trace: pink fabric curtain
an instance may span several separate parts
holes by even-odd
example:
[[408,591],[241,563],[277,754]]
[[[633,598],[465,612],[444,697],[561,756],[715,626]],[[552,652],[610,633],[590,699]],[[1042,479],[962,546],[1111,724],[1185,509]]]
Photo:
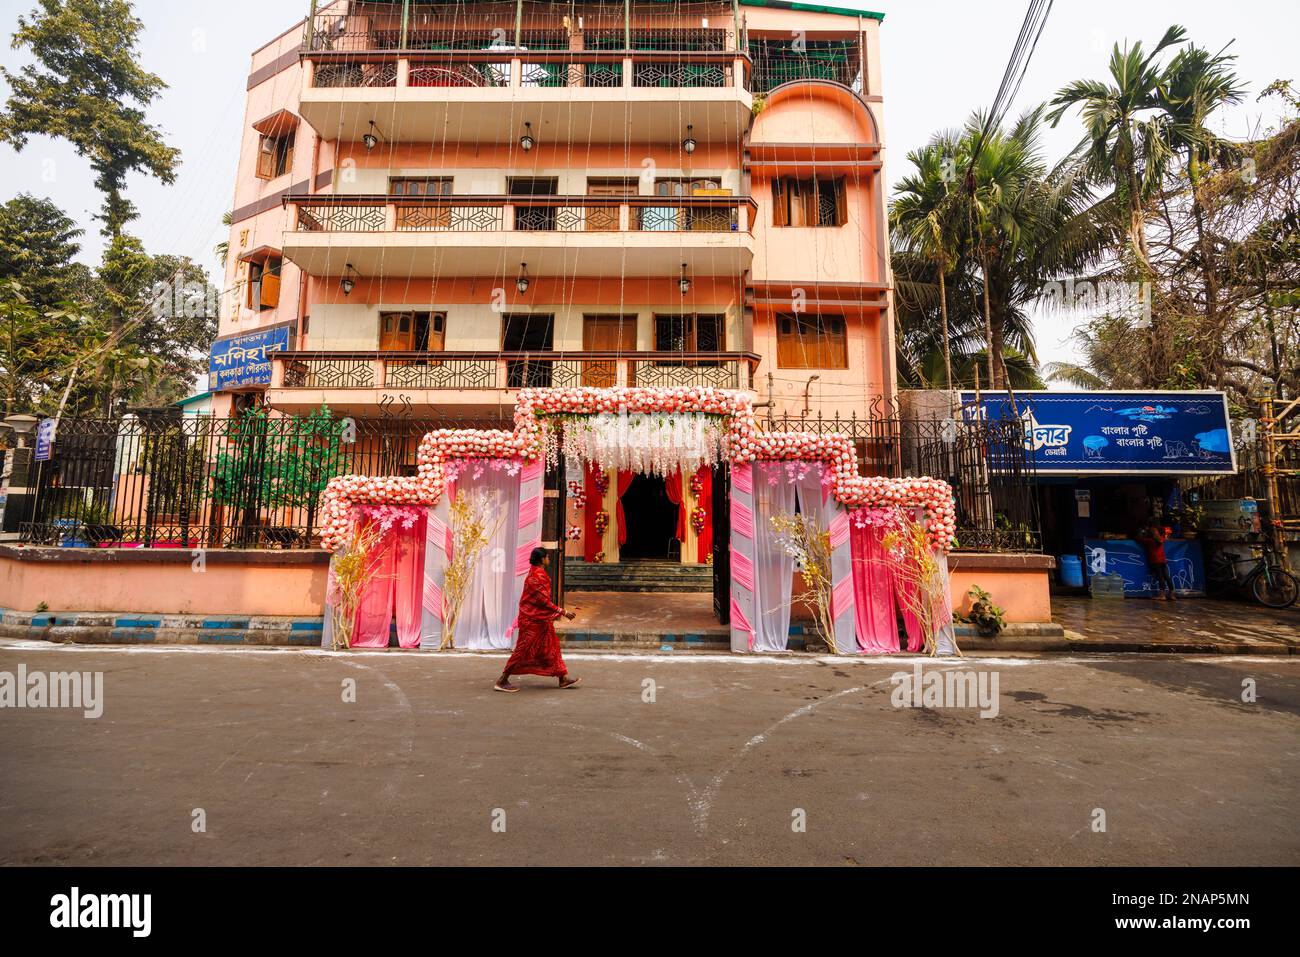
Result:
[[393,586],[395,598],[398,644],[405,649],[419,647],[421,638],[425,521],[423,516],[409,530],[397,526],[389,533],[395,536],[395,575]]
[[383,538],[377,547],[377,553],[370,563],[373,573],[366,585],[358,605],[357,616],[350,647],[387,647],[393,610],[396,551],[392,546],[392,533]]
[[396,612],[399,646],[409,648],[418,647],[420,642],[425,519],[421,517],[409,530],[396,524],[384,535],[373,563],[374,573],[360,599],[351,647],[387,647],[392,621]]
[[887,562],[883,546],[881,529],[876,526],[851,524],[850,537],[857,639],[860,648],[870,655],[897,652],[900,646],[894,598],[894,576]]

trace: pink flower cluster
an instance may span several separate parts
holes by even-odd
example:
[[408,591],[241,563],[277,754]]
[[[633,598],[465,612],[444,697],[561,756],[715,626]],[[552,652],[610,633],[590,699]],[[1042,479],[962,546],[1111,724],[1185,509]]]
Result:
[[898,479],[858,476],[855,445],[848,436],[804,433],[769,433],[758,430],[749,396],[741,392],[711,388],[578,387],[523,389],[518,392],[513,430],[438,430],[428,433],[420,443],[416,478],[347,476],[331,479],[322,498],[322,545],[333,551],[347,540],[350,507],[360,504],[435,505],[449,479],[458,474],[465,460],[505,460],[513,470],[544,455],[547,416],[610,413],[703,413],[728,417],[727,453],[733,464],[760,461],[819,463],[835,499],[850,509],[914,507],[924,508],[927,531],[936,550],[948,551],[955,533],[955,514],[951,489],[943,480],[923,477]]
[[357,506],[392,505],[419,506],[435,504],[436,498],[420,479],[411,477],[346,475],[331,479],[321,497],[320,510],[321,537],[323,547],[333,552],[346,543],[354,519],[353,508]]

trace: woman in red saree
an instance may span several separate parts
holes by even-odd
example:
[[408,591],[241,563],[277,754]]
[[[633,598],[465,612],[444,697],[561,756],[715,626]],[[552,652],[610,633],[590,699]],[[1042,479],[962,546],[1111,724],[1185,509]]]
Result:
[[575,614],[553,604],[550,599],[551,585],[546,569],[549,558],[545,550],[539,546],[530,553],[530,569],[526,577],[518,611],[518,625],[516,646],[493,690],[516,693],[520,687],[510,684],[509,679],[512,674],[529,674],[558,677],[559,688],[573,688],[581,679],[568,677],[553,622],[562,616],[572,621]]

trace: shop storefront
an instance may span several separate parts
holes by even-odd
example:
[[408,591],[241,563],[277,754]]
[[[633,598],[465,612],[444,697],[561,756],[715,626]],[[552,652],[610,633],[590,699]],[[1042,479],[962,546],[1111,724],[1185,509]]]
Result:
[[1097,575],[1120,575],[1126,597],[1152,597],[1158,593],[1137,534],[1153,519],[1170,535],[1165,550],[1178,595],[1199,595],[1205,592],[1205,558],[1201,536],[1206,510],[1198,492],[1185,486],[1192,477],[1232,474],[1236,469],[1226,398],[1222,392],[1034,392],[962,394],[963,411],[969,417],[1018,418],[1024,423],[1026,447],[1033,453],[1043,550],[1058,557],[1062,584],[1081,586]]

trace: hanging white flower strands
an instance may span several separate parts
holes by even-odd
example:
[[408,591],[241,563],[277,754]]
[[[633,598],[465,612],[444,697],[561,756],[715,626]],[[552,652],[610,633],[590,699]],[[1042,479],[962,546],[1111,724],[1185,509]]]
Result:
[[581,462],[586,462],[603,471],[611,469],[654,475],[691,474],[699,468],[723,460],[727,424],[721,417],[698,413],[600,413],[594,415],[569,419],[566,423],[563,441],[563,449],[570,468],[576,470]]

